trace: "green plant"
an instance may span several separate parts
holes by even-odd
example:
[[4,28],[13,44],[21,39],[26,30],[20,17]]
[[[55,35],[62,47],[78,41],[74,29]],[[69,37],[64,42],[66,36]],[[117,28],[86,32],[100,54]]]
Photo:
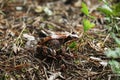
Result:
[[85,32],[89,30],[95,26],[95,24],[90,22],[91,21],[85,19],[83,20],[84,32]]
[[119,9],[120,5],[120,1],[119,3],[113,3],[115,4],[110,3],[106,0],[101,0],[105,3],[100,7],[98,8],[98,12],[99,11],[105,15],[105,19],[104,17],[106,24],[106,25],[110,33],[112,30],[112,32],[116,32],[119,33],[120,31],[119,25],[118,21],[120,20],[119,15],[120,17],[120,7]]
[[[84,32],[85,32],[89,30],[95,26],[95,24],[90,22],[90,20],[88,19],[83,19]],[[82,5],[81,12],[85,14],[88,18],[92,18],[93,20],[94,17],[90,15],[89,9],[88,8],[86,4],[82,2]]]
[[120,35],[118,35],[120,31],[120,30],[118,22],[119,22],[120,11],[119,6],[120,8],[120,3],[113,4],[108,2],[107,0],[101,0],[105,3],[101,6],[103,7],[99,7],[98,10],[105,15],[106,23],[106,25],[109,33],[110,32],[111,33],[111,37],[115,40],[116,43],[115,44],[119,47],[115,47],[115,49],[109,49],[105,51],[105,53],[108,58],[112,58],[112,60],[109,60],[109,64],[111,68],[114,73],[120,74],[120,63],[117,61],[115,59],[120,57],[120,39],[116,37]]
[[115,33],[111,33],[111,35],[115,41],[118,46],[120,47],[120,39],[116,37]]
[[115,47],[117,48],[113,49],[115,50],[109,49],[106,51],[105,52],[106,56],[109,58],[116,59],[114,58],[119,58],[120,56],[120,48]]
[[74,42],[70,43],[69,48],[73,49],[74,48],[75,49],[77,45],[77,42],[76,41],[72,41]]
[[81,11],[82,12],[86,15],[89,16],[89,12],[88,8],[86,4],[82,2],[82,6]]
[[113,72],[119,74],[120,74],[120,63],[119,62],[115,60],[111,60],[110,62],[109,60],[109,63]]
[[118,46],[119,47],[115,47],[114,51],[113,49],[109,49],[106,51],[105,52],[105,53],[108,58],[112,58],[112,60],[109,60],[109,64],[111,68],[114,73],[120,74],[120,63],[117,61],[113,59],[115,59],[120,58],[120,39],[118,39],[114,33],[111,33],[112,36]]
[[120,74],[120,63],[119,62],[114,59],[116,59],[120,57],[120,48],[118,47],[117,46],[114,50],[110,49],[109,48],[106,52],[105,50],[105,53],[108,58],[112,58],[112,60],[109,60],[109,64],[111,68],[114,73]]
[[114,15],[114,13],[110,6],[109,6],[106,4],[102,5],[104,6],[98,8],[99,12],[100,11],[104,14],[109,17],[112,15]]

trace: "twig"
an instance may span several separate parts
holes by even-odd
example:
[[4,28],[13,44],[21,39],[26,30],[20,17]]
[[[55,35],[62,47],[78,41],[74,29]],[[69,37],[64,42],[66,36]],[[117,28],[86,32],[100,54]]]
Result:
[[25,25],[24,21],[22,26],[23,28],[16,40],[15,43],[19,42],[18,41],[21,37],[26,27],[26,23]]
[[56,72],[58,73],[52,73],[52,75],[47,79],[50,80],[54,80],[58,77],[62,77],[61,74],[61,72]]
[[105,39],[102,45],[103,46],[108,39],[110,35],[111,34],[108,34]]
[[62,61],[67,64],[73,67],[74,67],[79,70],[83,70],[82,69],[78,67],[78,66],[74,64],[69,62],[62,58]]
[[46,70],[47,69],[43,66],[44,71],[46,78],[46,80],[48,80],[48,76]]

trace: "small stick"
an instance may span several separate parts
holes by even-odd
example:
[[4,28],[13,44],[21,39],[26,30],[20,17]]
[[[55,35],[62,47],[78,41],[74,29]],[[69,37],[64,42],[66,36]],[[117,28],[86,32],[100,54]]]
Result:
[[61,77],[61,72],[56,72],[58,73],[52,73],[52,75],[47,79],[50,80],[54,80],[58,77]]

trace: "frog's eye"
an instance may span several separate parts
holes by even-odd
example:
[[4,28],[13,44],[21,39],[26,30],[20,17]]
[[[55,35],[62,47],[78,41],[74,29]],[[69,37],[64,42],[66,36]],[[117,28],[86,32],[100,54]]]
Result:
[[40,30],[42,31],[38,32],[40,38],[43,37],[47,37],[48,35],[44,30]]

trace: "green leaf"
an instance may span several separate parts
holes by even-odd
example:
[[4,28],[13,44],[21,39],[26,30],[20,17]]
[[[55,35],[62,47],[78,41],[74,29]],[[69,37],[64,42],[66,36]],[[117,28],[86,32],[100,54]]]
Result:
[[106,4],[104,5],[103,6],[98,8],[99,12],[100,11],[107,16],[110,16],[114,14],[113,10],[107,5]]
[[105,51],[105,53],[108,58],[114,58],[112,59],[117,58],[119,58],[120,56],[120,48],[115,48],[115,50],[107,49],[109,50]]
[[82,6],[81,11],[82,12],[86,15],[89,16],[89,12],[88,8],[86,4],[82,2]]
[[113,72],[119,74],[120,74],[120,63],[114,60],[110,60],[112,61],[109,61],[109,63]]
[[73,41],[75,42],[72,42],[69,46],[69,48],[75,48],[77,46],[77,42]]
[[114,12],[114,16],[120,16],[120,2],[113,4],[112,8]]
[[115,41],[119,46],[120,44],[120,39],[117,38],[114,33],[111,33],[112,36]]
[[95,25],[96,24],[92,23],[88,20],[84,19],[83,21],[84,31],[85,32],[94,27]]

